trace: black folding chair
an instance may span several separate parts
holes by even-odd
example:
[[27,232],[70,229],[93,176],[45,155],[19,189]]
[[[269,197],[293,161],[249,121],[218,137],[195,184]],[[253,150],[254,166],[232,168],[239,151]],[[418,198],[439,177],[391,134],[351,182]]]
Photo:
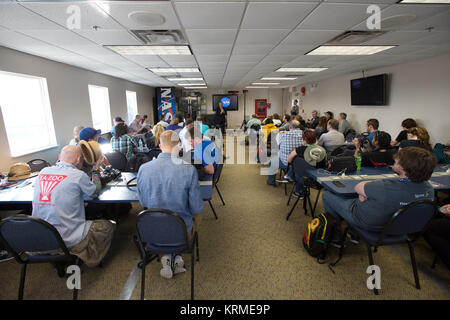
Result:
[[[370,265],[374,265],[374,261],[372,253],[372,246],[375,253],[378,247],[389,245],[401,244],[406,242],[408,246],[412,265],[416,288],[420,289],[419,277],[413,248],[413,244],[418,238],[426,226],[436,213],[436,208],[434,203],[429,200],[421,200],[409,204],[401,208],[393,214],[391,219],[385,226],[381,232],[374,232],[365,230],[350,224],[344,231],[341,240],[342,245],[339,251],[339,256],[336,262],[330,264],[330,267],[335,265],[339,262],[343,255],[344,249],[344,242],[348,232],[361,238],[366,243],[368,255]],[[378,289],[374,287],[374,293],[378,296]]]
[[214,172],[213,179],[213,187],[216,189],[223,204],[225,207],[225,204],[223,198],[217,185],[218,182],[220,178],[223,167],[223,163],[219,164],[218,163]]
[[126,157],[123,153],[116,151],[108,153],[106,153],[105,156],[113,168],[118,170],[120,171],[124,171],[127,165],[127,161]]
[[141,300],[144,300],[145,292],[145,266],[155,259],[157,255],[166,254],[174,254],[191,253],[191,300],[194,300],[194,249],[196,249],[197,261],[199,261],[198,234],[195,231],[191,239],[189,239],[186,225],[183,219],[178,215],[170,210],[160,209],[148,209],[139,213],[136,222],[136,227],[137,235],[133,237],[137,246],[141,257],[142,272],[141,283]]
[[34,159],[27,162],[27,163],[30,167],[31,172],[38,172],[42,170],[43,168],[52,166],[50,164],[50,163],[45,160],[41,159]]
[[[314,180],[306,176],[306,170],[310,165],[302,158],[298,156],[294,158],[292,165],[293,172],[294,182],[292,186],[290,194],[288,199],[287,206],[289,206],[290,201],[298,183],[302,183],[303,187],[303,197],[304,195],[303,204],[303,208],[306,216],[308,213],[307,205],[309,205],[311,212],[312,217],[314,217],[315,212],[321,192],[323,188],[321,185]],[[301,197],[297,197],[297,198],[286,218],[287,221],[291,215],[296,207]],[[316,198],[313,206],[310,196],[311,194],[311,189],[317,190]],[[297,181],[296,173],[303,177],[302,181]]]
[[[28,264],[37,263],[60,263],[65,262],[76,265],[80,265],[80,258],[70,254],[69,251],[56,228],[44,220],[34,217],[26,215],[17,215],[3,219],[0,223],[0,240],[6,248],[13,256],[18,263],[22,265],[18,297],[19,301],[23,299],[26,272]],[[31,252],[46,252],[58,249],[62,254],[28,254]],[[75,287],[73,290],[73,300],[77,300],[78,296],[78,291]]]
[[158,158],[159,154],[163,151],[159,148],[152,148],[152,150],[151,148],[147,154],[148,158],[149,156],[150,161],[154,159],[154,158]]

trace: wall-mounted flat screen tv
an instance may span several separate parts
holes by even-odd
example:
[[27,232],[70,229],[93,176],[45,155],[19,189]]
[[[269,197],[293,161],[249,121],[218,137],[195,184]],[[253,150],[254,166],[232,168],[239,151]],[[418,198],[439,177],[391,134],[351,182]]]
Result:
[[387,84],[388,74],[381,74],[375,76],[367,77],[356,79],[351,80],[350,87],[351,85],[351,105],[387,105]]
[[216,94],[212,96],[213,100],[213,110],[216,111],[219,107],[219,102],[222,102],[223,108],[228,111],[233,111],[238,110],[238,95],[234,94]]

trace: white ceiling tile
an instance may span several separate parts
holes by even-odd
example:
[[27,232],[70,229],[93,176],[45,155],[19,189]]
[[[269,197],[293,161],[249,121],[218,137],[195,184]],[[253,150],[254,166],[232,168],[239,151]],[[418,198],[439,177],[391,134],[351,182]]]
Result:
[[408,44],[413,45],[441,45],[450,44],[450,32],[427,32],[426,36],[414,41],[412,41]]
[[175,5],[179,16],[185,29],[238,29],[245,6],[245,2],[176,2]]
[[269,53],[272,49],[274,45],[252,45],[236,44],[233,50],[233,55],[250,55],[265,54]]
[[405,30],[426,30],[429,28],[433,28],[433,31],[450,31],[450,9],[446,10],[443,10],[443,12],[433,15],[430,17],[408,25],[403,28]]
[[230,63],[239,62],[252,62],[256,63],[262,59],[265,56],[261,54],[259,55],[239,55],[233,54],[230,59]]
[[36,39],[49,43],[53,45],[62,47],[66,48],[70,48],[75,47],[80,48],[84,46],[90,46],[94,45],[92,42],[73,32],[68,30],[22,30],[21,33],[22,33]]
[[133,61],[146,68],[149,67],[169,67],[169,65],[160,58],[158,56],[150,55],[130,55],[125,57],[128,58],[126,59]]
[[410,31],[390,31],[372,40],[368,41],[363,44],[368,45],[396,45],[407,44],[418,39],[420,39],[427,36],[428,32],[426,31],[416,31],[418,32]]
[[80,28],[86,30],[92,30],[94,26],[98,26],[101,29],[106,29],[123,30],[122,26],[104,12],[100,10],[98,6],[93,3],[83,3],[79,2],[75,3],[37,3],[23,2],[22,5],[36,13],[67,28],[67,22],[71,14],[67,14],[67,10],[70,5],[77,5],[80,9]]
[[142,42],[136,39],[133,35],[126,31],[118,30],[73,30],[78,34],[100,45],[142,45]]
[[241,29],[238,34],[237,41],[236,39],[236,44],[254,44],[271,45],[275,45],[279,43],[291,30],[281,29],[272,30],[262,29],[244,29],[246,30]]
[[[298,29],[325,30],[345,30],[355,25],[368,18],[369,16],[366,12],[367,8],[367,4],[333,3],[322,3],[299,25]],[[386,5],[379,5],[383,8]]]
[[17,3],[0,3],[0,24],[5,27],[12,30],[24,30],[28,29],[43,30],[63,30],[62,27],[38,15],[23,7]]
[[237,33],[237,29],[187,29],[186,32],[190,44],[233,44]]
[[241,27],[243,29],[292,29],[306,17],[317,5],[317,3],[287,2],[249,2]]
[[223,45],[222,44],[218,45],[214,44],[214,45],[203,45],[196,44],[198,45],[191,45],[191,48],[193,52],[196,56],[199,55],[229,55],[231,52],[232,46],[231,44]]
[[228,59],[229,55],[195,55],[196,58],[199,63],[209,63],[222,62],[226,62]]
[[368,5],[371,4],[393,4],[398,2],[400,0],[322,0],[325,2],[332,2],[337,3],[335,2],[342,3],[357,3],[361,4],[363,3]]
[[193,56],[171,56],[167,55],[169,56],[161,56],[161,58],[165,61],[172,67],[197,67],[197,64]]
[[325,43],[334,38],[344,32],[341,30],[301,30],[297,29],[288,35],[282,44],[291,45],[310,45],[308,44],[319,45]]
[[271,54],[278,55],[295,55],[299,56],[304,54],[316,48],[318,46],[314,45],[289,45],[281,44],[271,51]]
[[[165,2],[149,2],[145,3],[131,2],[118,2],[110,1],[101,6],[107,8],[108,13],[112,17],[127,29],[138,30],[159,29],[157,30],[180,29],[180,25],[173,9],[172,5],[169,1]],[[166,21],[162,24],[157,26],[150,26],[141,24],[129,18],[129,14],[133,12],[141,12],[144,11],[148,11],[153,13],[162,15]]]

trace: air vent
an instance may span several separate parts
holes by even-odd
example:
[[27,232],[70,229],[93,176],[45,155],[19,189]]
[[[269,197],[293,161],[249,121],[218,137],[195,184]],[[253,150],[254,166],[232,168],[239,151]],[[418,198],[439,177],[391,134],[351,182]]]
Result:
[[186,45],[187,42],[180,30],[131,30],[131,32],[145,44],[148,45]]
[[327,42],[326,45],[356,45],[364,43],[377,37],[385,33],[384,31],[348,31]]

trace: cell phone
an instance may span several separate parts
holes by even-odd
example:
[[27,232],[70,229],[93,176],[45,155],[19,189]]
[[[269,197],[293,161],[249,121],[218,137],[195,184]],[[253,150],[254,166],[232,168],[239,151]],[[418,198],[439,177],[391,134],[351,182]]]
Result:
[[338,187],[345,187],[345,185],[339,181],[333,181],[332,183]]

